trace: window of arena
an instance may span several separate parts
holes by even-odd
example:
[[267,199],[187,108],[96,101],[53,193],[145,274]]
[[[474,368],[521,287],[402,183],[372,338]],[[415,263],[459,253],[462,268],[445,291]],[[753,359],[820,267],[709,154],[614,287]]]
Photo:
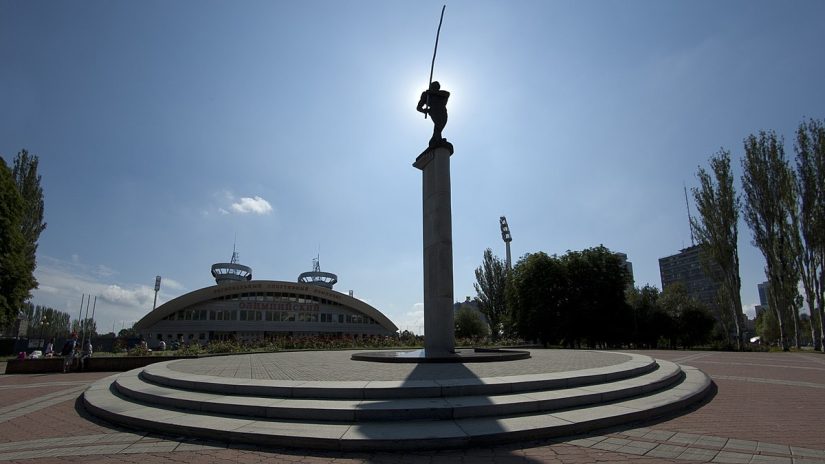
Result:
[[257,321],[280,322],[314,322],[348,324],[378,324],[373,318],[362,314],[332,313],[320,313],[316,311],[299,311],[305,308],[295,308],[299,310],[250,310],[246,309],[236,310],[216,310],[192,309],[180,310],[163,318],[163,320],[194,321],[238,321],[253,322]]

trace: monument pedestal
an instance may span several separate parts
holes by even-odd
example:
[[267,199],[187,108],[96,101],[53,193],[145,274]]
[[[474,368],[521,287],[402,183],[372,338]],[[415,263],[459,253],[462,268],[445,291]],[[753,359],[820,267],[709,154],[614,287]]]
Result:
[[419,156],[413,166],[423,171],[423,253],[424,275],[424,301],[425,357],[440,356],[454,353],[453,270],[451,208],[450,159],[453,151],[452,147],[440,146],[428,149]]
[[423,172],[423,234],[424,312],[425,334],[423,350],[387,351],[372,351],[352,354],[351,359],[360,361],[402,363],[462,363],[507,361],[530,358],[530,352],[524,351],[479,348],[456,350],[454,335],[452,230],[451,209],[450,157],[453,152],[452,145],[444,141],[443,145],[426,149],[412,165]]

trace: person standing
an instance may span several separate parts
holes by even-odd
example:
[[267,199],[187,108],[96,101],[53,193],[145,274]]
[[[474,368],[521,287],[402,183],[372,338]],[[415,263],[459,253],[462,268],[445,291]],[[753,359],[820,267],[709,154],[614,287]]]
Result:
[[45,348],[44,355],[46,357],[53,357],[54,355],[54,338],[51,338],[47,344]]
[[73,332],[70,337],[65,343],[61,351],[61,354],[64,358],[63,368],[63,372],[66,373],[70,371],[73,360],[76,354],[78,341],[78,336],[76,332]]
[[92,356],[93,351],[91,341],[87,340],[83,348],[81,355],[79,366],[81,371],[85,370],[87,366],[86,366],[88,361]]

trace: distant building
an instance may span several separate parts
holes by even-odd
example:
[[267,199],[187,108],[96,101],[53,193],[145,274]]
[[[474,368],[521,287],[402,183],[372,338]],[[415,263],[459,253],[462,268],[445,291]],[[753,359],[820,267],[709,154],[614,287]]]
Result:
[[387,317],[374,307],[349,295],[333,290],[337,275],[320,271],[320,266],[315,261],[313,271],[302,273],[295,282],[252,279],[252,269],[237,262],[237,255],[233,253],[232,262],[212,265],[212,273],[217,285],[203,288],[180,296],[156,308],[135,324],[135,328],[152,348],[161,342],[179,341],[204,344],[212,340],[254,341],[280,336],[298,336],[353,337],[394,335],[398,329]]
[[757,285],[760,303],[760,305],[765,306],[769,306],[769,298],[770,296],[769,283],[766,281]]
[[706,274],[702,265],[699,246],[691,246],[680,251],[680,253],[659,259],[660,273],[663,291],[673,284],[679,282],[683,284],[686,289],[688,295],[695,298],[709,308],[713,309],[717,307],[718,293],[721,285]]
[[626,269],[627,273],[628,283],[628,288],[632,289],[635,285],[635,281],[634,276],[632,262],[628,261],[627,256],[625,253],[618,252],[614,254],[619,257],[622,266]]
[[769,306],[769,294],[770,296],[769,288],[769,284],[767,281],[757,285],[760,303],[760,304],[755,306],[755,312],[757,317],[763,312],[761,311],[767,310]]

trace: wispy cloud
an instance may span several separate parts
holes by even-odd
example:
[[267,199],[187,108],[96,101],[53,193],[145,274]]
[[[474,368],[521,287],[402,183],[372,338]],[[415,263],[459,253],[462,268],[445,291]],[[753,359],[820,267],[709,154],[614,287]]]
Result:
[[[69,313],[74,319],[77,315],[77,309],[83,295],[96,296],[96,318],[100,331],[109,331],[113,323],[119,328],[122,322],[129,325],[142,317],[151,310],[154,299],[154,288],[148,285],[116,282],[111,278],[119,272],[104,265],[90,265],[83,263],[79,256],[73,255],[69,262],[45,256],[38,256],[38,266],[35,273],[39,283],[39,288],[33,291],[32,303],[47,306]],[[172,290],[178,293],[186,288],[179,282],[170,278],[163,278],[161,291],[158,296],[158,306],[172,297],[163,290]]]
[[224,216],[234,214],[244,214],[267,215],[273,212],[273,208],[269,201],[258,195],[247,197],[237,197],[229,190],[220,190],[214,192],[212,196],[214,202],[201,214],[205,217],[209,217],[212,213],[216,213],[220,216]]
[[405,313],[403,318],[397,325],[400,331],[408,330],[418,335],[424,335],[424,303],[415,303],[409,311]]
[[744,315],[750,319],[754,319],[756,317],[756,313],[755,308],[757,305],[757,303],[752,303],[750,304],[743,304],[743,311]]
[[95,274],[101,277],[109,277],[114,275],[118,273],[114,270],[100,263],[97,267]]
[[100,296],[105,301],[121,305],[134,307],[145,308],[153,301],[154,293],[153,289],[147,286],[143,285],[128,289],[115,284],[111,284],[104,288]]
[[174,290],[184,290],[185,286],[182,284],[172,279],[163,277],[165,278],[162,278],[162,287],[167,287]]
[[255,198],[243,197],[239,201],[232,204],[231,207],[232,211],[237,213],[244,214],[251,213],[261,215],[269,214],[272,210],[270,203],[264,199],[258,196],[253,197]]

